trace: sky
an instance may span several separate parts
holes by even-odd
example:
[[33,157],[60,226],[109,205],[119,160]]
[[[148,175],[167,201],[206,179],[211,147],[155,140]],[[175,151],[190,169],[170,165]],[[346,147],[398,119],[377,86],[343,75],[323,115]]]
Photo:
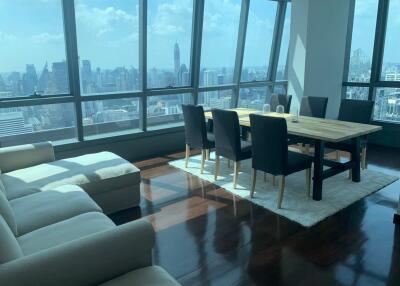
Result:
[[[61,6],[61,0],[0,0],[0,72],[23,71],[26,64],[34,64],[39,72],[46,62],[50,63],[65,60],[65,47]],[[98,67],[111,69],[119,66],[138,67],[139,52],[138,47],[138,0],[75,0],[77,26],[78,52],[81,59],[90,59],[93,69]],[[193,8],[193,0],[148,0],[148,68],[173,68],[173,48],[176,41],[180,45],[181,55],[181,63],[190,64],[190,55]],[[203,44],[201,66],[206,67],[234,66],[237,36],[240,14],[240,0],[206,0],[205,7]],[[276,2],[261,0],[253,0],[250,9],[248,40],[245,53],[245,65],[258,66],[266,63],[270,48],[276,9]]]
[[[351,51],[353,51],[361,47],[371,61],[373,51],[375,30],[376,26],[377,10],[379,0],[356,0],[354,23],[353,24],[352,44]],[[400,17],[398,16],[400,13],[400,1],[396,0],[390,1],[389,11],[388,26],[386,36],[386,42],[391,44],[386,45],[383,63],[391,62],[400,63],[400,54],[398,48],[400,45],[400,39],[399,35],[400,27]]]

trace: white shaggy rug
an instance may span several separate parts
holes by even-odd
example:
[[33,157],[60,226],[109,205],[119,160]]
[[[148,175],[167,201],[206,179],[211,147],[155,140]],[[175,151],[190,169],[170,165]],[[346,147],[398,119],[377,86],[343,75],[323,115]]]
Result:
[[271,182],[264,182],[264,177],[262,172],[257,172],[257,180],[254,198],[250,198],[251,170],[251,160],[242,161],[237,188],[233,189],[233,164],[228,168],[226,159],[222,159],[220,165],[220,173],[217,181],[214,181],[214,153],[211,153],[211,161],[206,161],[203,175],[200,172],[200,163],[201,159],[200,155],[196,156],[190,157],[188,168],[185,168],[185,160],[183,159],[170,162],[169,164],[197,176],[202,179],[213,183],[223,188],[237,196],[246,199],[271,211],[301,224],[306,227],[312,226],[357,201],[371,194],[396,181],[397,177],[370,170],[365,170],[361,172],[361,183],[355,183],[348,179],[348,172],[341,173],[324,181],[323,186],[322,201],[315,201],[306,196],[306,187],[304,171],[296,173],[286,177],[286,186],[283,199],[282,209],[277,209],[278,186],[273,187]]

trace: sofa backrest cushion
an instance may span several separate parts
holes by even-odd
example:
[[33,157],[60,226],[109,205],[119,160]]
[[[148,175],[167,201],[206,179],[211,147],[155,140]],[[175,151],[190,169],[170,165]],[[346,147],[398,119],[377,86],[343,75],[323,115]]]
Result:
[[0,216],[0,264],[2,264],[22,257],[23,255],[22,251],[15,236],[13,234],[8,225],[2,216]]
[[17,226],[15,217],[11,206],[5,194],[1,191],[0,192],[0,214],[8,225],[10,229],[13,233],[16,237],[17,235]]

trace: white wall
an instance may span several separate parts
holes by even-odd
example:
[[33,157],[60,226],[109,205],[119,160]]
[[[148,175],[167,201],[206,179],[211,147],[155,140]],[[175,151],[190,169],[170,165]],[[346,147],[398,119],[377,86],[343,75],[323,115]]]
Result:
[[289,82],[288,93],[293,95],[293,107],[300,102],[302,96],[320,96],[329,98],[328,106],[327,117],[332,118],[336,117],[339,107],[341,98],[347,29],[350,7],[350,0],[294,0],[292,4],[291,32],[289,49],[288,68],[288,78]]

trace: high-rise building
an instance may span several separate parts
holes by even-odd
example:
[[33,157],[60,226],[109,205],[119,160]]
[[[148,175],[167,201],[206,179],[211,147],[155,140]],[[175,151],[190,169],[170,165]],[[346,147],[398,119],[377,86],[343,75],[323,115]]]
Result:
[[89,60],[82,60],[81,73],[81,86],[83,93],[89,93],[93,92],[91,87],[93,79],[92,74],[91,64]]
[[26,67],[26,72],[23,76],[23,90],[24,94],[29,95],[33,94],[37,89],[38,87],[38,77],[37,75],[35,66],[32,64],[27,64]]
[[[212,86],[216,85],[217,81],[217,74],[215,70],[206,70],[204,73],[204,85],[207,86]],[[204,100],[203,104],[208,105],[210,105],[212,101],[212,100],[217,98],[217,92],[215,91],[208,91],[204,93]]]
[[69,89],[68,86],[68,80],[67,65],[65,61],[61,61],[63,62],[54,62],[52,65],[52,79],[54,83],[54,87],[55,89],[54,93],[67,93]]
[[181,64],[180,66],[180,49],[178,43],[176,42],[174,46],[174,67],[175,75],[178,75]]
[[33,132],[33,126],[29,124],[25,124],[24,116],[22,112],[9,112],[3,113],[4,112],[0,113],[0,137],[9,136],[13,135]]
[[46,62],[39,79],[39,83],[38,88],[40,93],[48,94],[48,90],[50,79],[50,73],[48,69],[48,63]]

